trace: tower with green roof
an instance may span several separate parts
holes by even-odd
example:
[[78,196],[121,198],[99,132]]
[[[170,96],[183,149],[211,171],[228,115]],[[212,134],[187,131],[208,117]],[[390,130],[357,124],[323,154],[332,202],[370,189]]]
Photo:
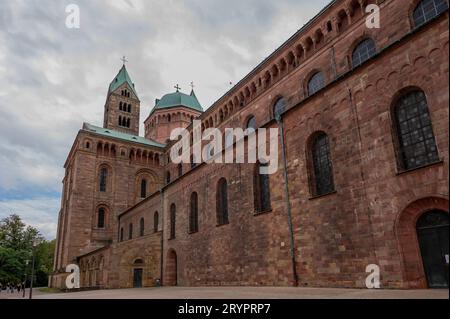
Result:
[[164,95],[161,99],[156,99],[154,108],[152,110],[149,116],[144,123],[145,125],[145,135],[147,139],[151,139],[163,143],[167,143],[170,137],[171,131],[176,128],[185,128],[189,126],[195,118],[199,117],[203,113],[203,109],[193,89],[189,95],[181,92],[177,84],[176,88],[176,92]]
[[140,107],[140,102],[133,82],[124,64],[112,81],[109,86],[107,97],[104,109],[104,128],[138,136],[139,135]]

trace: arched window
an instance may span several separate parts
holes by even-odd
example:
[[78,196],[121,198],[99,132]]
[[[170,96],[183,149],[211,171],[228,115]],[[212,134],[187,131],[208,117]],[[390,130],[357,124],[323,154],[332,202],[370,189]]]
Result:
[[217,224],[220,225],[228,224],[229,223],[228,212],[228,189],[227,182],[225,178],[221,178],[218,182],[217,187],[216,197],[217,209]]
[[400,170],[408,170],[439,161],[438,151],[436,144],[426,98],[424,92],[420,90],[414,90],[400,97],[395,104],[395,115],[399,150]]
[[131,104],[128,104],[128,110],[127,108],[128,113],[131,113]]
[[313,175],[312,177],[313,195],[318,196],[324,195],[332,192],[335,190],[334,185],[333,173],[329,142],[328,136],[325,133],[321,132],[314,136],[311,146],[312,170]]
[[120,102],[119,105],[119,110],[122,111],[123,109],[122,102]]
[[325,82],[324,77],[322,72],[316,72],[310,79],[308,83],[308,95],[310,96],[321,90],[325,85]]
[[276,102],[273,107],[273,114],[275,118],[277,115],[281,115],[285,110],[285,102],[284,98],[279,98]]
[[167,171],[166,174],[166,184],[169,184],[171,181],[171,176],[169,171]]
[[122,118],[123,117],[119,116],[118,121],[118,125],[121,126],[122,126]]
[[158,232],[159,226],[159,213],[156,211],[154,214],[154,223],[153,227],[154,233]]
[[142,179],[141,182],[141,198],[146,198],[147,196],[147,181],[144,179]]
[[130,122],[130,118],[128,118],[127,121],[126,125],[128,129],[129,128],[131,127]]
[[369,38],[360,42],[353,51],[352,56],[352,64],[354,68],[360,65],[371,58],[372,57],[376,54],[376,46],[374,41],[370,38]]
[[248,120],[246,126],[247,129],[252,129],[256,130],[257,129],[257,125],[256,118],[253,116],[251,116]]
[[120,241],[121,243],[124,239],[124,231],[123,226],[120,230]]
[[131,240],[133,237],[133,225],[131,222],[129,225],[128,239]]
[[141,237],[144,236],[145,226],[144,218],[141,218],[140,221],[140,226],[139,231],[140,229],[139,233]]
[[260,168],[268,165],[266,164],[262,164],[258,163],[255,167],[254,178],[254,191],[255,211],[259,213],[266,212],[271,210],[270,188],[269,179],[269,175],[260,173]]
[[422,25],[436,17],[448,9],[448,4],[446,0],[423,0],[419,2],[419,3],[413,13],[413,19],[416,28]]
[[101,167],[100,173],[99,184],[99,188],[100,192],[106,192],[107,188],[107,178],[108,172],[107,168],[103,167],[102,169]]
[[105,210],[104,208],[100,208],[98,211],[97,222],[97,228],[105,228]]
[[168,239],[175,239],[176,223],[176,208],[175,204],[172,204],[170,207],[170,238]]
[[190,207],[189,224],[189,232],[192,233],[198,232],[198,196],[196,192],[191,193],[190,203]]

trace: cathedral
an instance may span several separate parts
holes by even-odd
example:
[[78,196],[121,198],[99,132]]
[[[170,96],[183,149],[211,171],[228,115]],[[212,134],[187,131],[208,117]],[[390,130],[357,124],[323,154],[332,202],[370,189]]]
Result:
[[[110,84],[106,98],[103,125],[82,124],[66,160],[53,273],[49,280],[50,287],[65,288],[66,265],[77,264],[80,270],[80,287],[86,289],[98,289],[164,286],[237,286],[366,287],[368,265],[379,269],[381,288],[448,288],[449,256],[448,148],[449,94],[449,21],[447,0],[334,0],[207,109],[201,106],[193,89],[188,95],[178,89],[156,100],[153,109],[143,110],[145,132],[139,132],[141,105],[137,88],[124,64]],[[201,120],[201,130],[235,128],[277,128],[279,165],[275,174],[260,175],[260,163],[215,164],[201,163],[173,164],[169,155],[174,142],[169,139],[173,129],[184,128],[191,132],[194,120]],[[367,22],[372,4],[379,7],[380,27],[369,27]],[[226,150],[214,150],[219,155]]]

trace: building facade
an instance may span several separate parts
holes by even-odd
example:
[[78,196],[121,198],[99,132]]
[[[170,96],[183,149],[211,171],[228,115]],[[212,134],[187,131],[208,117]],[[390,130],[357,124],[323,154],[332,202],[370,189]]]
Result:
[[[55,259],[55,273],[50,280],[51,286],[62,287],[66,276],[65,266],[74,263],[80,266],[82,287],[110,288],[152,286],[157,284],[191,286],[214,285],[261,285],[331,287],[366,287],[367,265],[376,265],[380,268],[381,286],[385,288],[448,287],[448,117],[449,109],[448,2],[444,0],[335,0],[330,4],[228,92],[204,112],[193,92],[189,95],[177,91],[158,100],[145,123],[145,138],[139,136],[139,100],[134,86],[124,66],[110,85],[103,128],[85,124],[78,134],[67,161]],[[194,118],[200,120],[202,131],[211,128],[279,128],[278,171],[271,175],[259,175],[260,164],[175,164],[170,161],[170,131],[178,126],[192,130]],[[366,10],[371,3],[380,6],[381,28],[368,28]],[[212,156],[222,156],[225,149],[217,149]],[[238,147],[236,141],[224,147]]]

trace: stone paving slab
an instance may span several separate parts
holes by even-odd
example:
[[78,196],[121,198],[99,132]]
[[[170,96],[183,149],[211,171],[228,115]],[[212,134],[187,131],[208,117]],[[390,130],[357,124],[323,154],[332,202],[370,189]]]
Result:
[[[317,288],[271,287],[163,287],[160,288],[125,289],[109,290],[100,290],[69,293],[52,293],[48,294],[37,291],[33,293],[35,299],[449,299],[449,289],[407,290],[379,290],[357,289]],[[2,294],[0,299],[8,298],[13,299],[21,298],[19,296]]]

